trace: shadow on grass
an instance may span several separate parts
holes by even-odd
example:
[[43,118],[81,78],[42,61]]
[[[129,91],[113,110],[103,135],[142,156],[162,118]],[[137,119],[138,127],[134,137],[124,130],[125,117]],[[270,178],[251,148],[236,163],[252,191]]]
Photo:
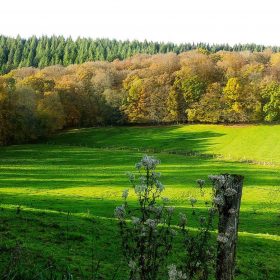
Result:
[[79,146],[79,145],[99,148],[110,147],[123,147],[140,149],[143,148],[156,149],[157,151],[172,150],[196,151],[197,152],[202,153],[206,152],[210,144],[210,139],[221,137],[226,134],[209,131],[197,132],[190,131],[181,135],[175,132],[182,126],[165,126],[163,127],[145,127],[145,129],[142,127],[106,127],[101,130],[99,128],[95,128],[72,130],[58,135],[47,140],[46,142],[64,145],[68,145]]
[[[138,161],[143,156],[139,153],[128,154],[124,151],[120,152],[123,156],[115,157],[114,153],[108,152],[93,151],[85,156],[83,153],[73,155],[69,149],[63,153],[69,153],[69,158],[67,162],[57,162],[55,157],[48,159],[47,157],[39,162],[35,160],[28,162],[19,159],[17,164],[12,164],[8,159],[0,168],[0,187],[24,187],[40,189],[46,189],[80,187],[96,187],[100,186],[115,187],[128,187],[127,178],[125,174],[128,171],[136,171],[133,167],[134,163]],[[189,157],[161,155],[160,159],[162,163],[158,170],[163,173],[163,181],[166,185],[170,185],[174,188],[191,186],[195,185],[195,180],[199,178],[205,179],[209,174],[233,173],[237,173],[245,176],[245,186],[261,187],[280,186],[280,174],[278,169],[240,163],[202,159]],[[98,157],[94,162],[89,159],[92,157]],[[61,155],[58,152],[55,156],[60,159]],[[47,151],[44,156],[49,156]]]
[[[133,165],[142,157],[142,153],[136,152],[103,150],[87,148],[73,147],[64,147],[35,145],[33,146],[21,146],[21,148],[10,148],[2,150],[0,170],[0,187],[17,187],[40,188],[45,189],[78,187],[91,186],[106,186],[110,187],[119,186],[126,187],[128,183],[125,174],[128,171],[134,171]],[[273,186],[280,185],[280,179],[279,172],[276,168],[266,167],[256,165],[195,157],[164,154],[156,155],[160,159],[162,163],[158,168],[163,174],[164,183],[173,187],[184,187],[192,185],[197,178],[207,178],[208,174],[225,173],[237,173],[245,176],[245,186]]]
[[[67,212],[56,213],[52,212],[24,210],[24,209],[17,214],[16,209],[5,209],[1,211],[0,216],[1,224],[0,228],[1,240],[1,246],[6,249],[1,251],[0,272],[9,257],[8,253],[19,244],[27,252],[32,264],[40,267],[50,262],[57,267],[69,267],[73,275],[77,277],[88,276],[84,279],[88,279],[91,272],[92,254],[92,248],[94,248],[94,254],[93,259],[94,263],[100,261],[100,273],[104,279],[111,279],[112,274],[116,266],[121,267],[116,279],[124,279],[126,264],[121,261],[120,240],[118,231],[115,220],[96,217],[96,222],[92,224],[92,216],[87,214],[83,216],[75,216],[73,212],[67,217]],[[264,279],[276,279],[280,272],[277,259],[279,259],[280,255],[278,248],[279,242],[267,239],[263,240],[259,238],[249,237],[240,235],[239,240],[237,258],[237,279],[247,280]],[[174,252],[181,252],[182,248],[178,239],[175,242]],[[114,202],[105,202],[106,207],[113,207]],[[175,253],[174,258],[171,258],[173,262],[177,261]],[[250,273],[248,273],[248,267],[250,267]],[[65,204],[65,200],[60,202]],[[265,277],[269,274],[269,278]]]
[[[84,218],[89,212],[96,217],[114,219],[114,209],[123,203],[123,201],[117,197],[120,197],[120,193],[116,192],[111,199],[99,198],[86,198],[77,196],[73,197],[47,195],[26,195],[22,194],[14,195],[10,195],[6,194],[1,196],[2,197],[1,201],[3,209],[13,208],[16,212],[18,205],[22,210],[27,209],[27,211],[40,212],[56,215],[70,212]],[[280,235],[280,218],[277,212],[254,211],[249,208],[246,208],[241,210],[239,231],[255,234],[263,234]],[[180,212],[186,213],[188,217],[188,225],[192,227],[197,227],[199,224],[199,217],[208,214],[202,200],[199,201],[198,207],[195,208],[196,216],[192,216],[193,210],[187,198],[186,200],[178,205],[175,200],[171,201],[172,205],[175,206],[174,226],[177,224],[178,217]],[[132,207],[136,207],[136,200],[130,200],[129,202]]]

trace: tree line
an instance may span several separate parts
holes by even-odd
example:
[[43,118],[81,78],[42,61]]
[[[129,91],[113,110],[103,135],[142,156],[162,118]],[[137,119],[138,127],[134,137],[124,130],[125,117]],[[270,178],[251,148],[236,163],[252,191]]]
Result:
[[[19,36],[15,38],[0,36],[0,74],[8,73],[9,71],[18,67],[29,67],[29,66],[42,68],[47,66],[59,64],[66,66],[73,64],[78,64],[90,61],[112,61],[116,59],[122,60],[140,53],[153,54],[173,52],[177,54],[191,50],[202,48],[212,53],[214,53],[222,50],[227,51],[243,51],[247,50],[253,52],[258,51],[262,51],[266,48],[264,45],[250,44],[237,44],[233,46],[225,44],[188,43],[182,44],[151,42],[146,41],[142,42],[138,41],[123,41],[104,39],[79,38],[75,41],[71,37],[65,38],[62,36],[50,36],[52,37],[43,36],[38,38],[35,36],[26,39]],[[280,52],[280,47],[272,46],[271,49],[275,52]]]
[[47,136],[61,129],[87,127],[99,125],[116,125],[136,123],[140,124],[155,124],[196,122],[209,123],[239,123],[280,122],[280,54],[268,49],[261,52],[237,52],[221,51],[214,53],[200,48],[179,54],[173,53],[151,55],[145,54],[139,54],[123,60],[87,62],[82,64],[74,64],[67,66],[58,65],[50,66],[41,69],[33,67],[24,67],[12,70],[7,74],[0,76],[0,141],[1,145],[24,142]]

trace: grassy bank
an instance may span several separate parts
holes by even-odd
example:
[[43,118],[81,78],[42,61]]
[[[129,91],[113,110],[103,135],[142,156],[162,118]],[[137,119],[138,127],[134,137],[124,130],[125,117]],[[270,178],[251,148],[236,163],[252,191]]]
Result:
[[[45,144],[23,145],[0,148],[0,182],[1,222],[2,269],[15,260],[10,258],[11,254],[22,256],[22,266],[35,269],[40,276],[44,270],[56,269],[62,273],[69,271],[78,279],[91,279],[92,270],[98,269],[101,279],[111,279],[116,272],[116,279],[123,279],[125,271],[121,267],[126,266],[121,262],[116,223],[113,217],[114,208],[121,203],[121,191],[129,186],[125,172],[134,170],[133,166],[140,159],[144,152],[154,153],[162,162],[158,170],[163,174],[162,182],[166,185],[165,196],[169,197],[177,212],[187,212],[190,217],[191,209],[188,200],[190,196],[198,196],[199,192],[194,181],[199,178],[206,179],[208,174],[225,173],[237,173],[245,176],[239,231],[238,260],[237,279],[278,279],[280,271],[279,266],[280,226],[279,211],[280,205],[279,188],[280,184],[279,167],[280,160],[279,145],[280,126],[244,126],[232,127],[205,125],[193,125],[189,126],[100,128],[73,130],[50,139]],[[191,218],[188,225],[195,228],[196,224]],[[203,211],[202,200],[198,205],[199,211]],[[265,161],[268,165],[251,163]],[[132,205],[136,201],[130,197]]]

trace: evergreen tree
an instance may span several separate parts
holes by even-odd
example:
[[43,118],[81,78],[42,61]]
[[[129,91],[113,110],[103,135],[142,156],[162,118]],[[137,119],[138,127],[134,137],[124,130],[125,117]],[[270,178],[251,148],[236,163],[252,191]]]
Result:
[[[58,64],[66,66],[75,63],[79,64],[88,61],[106,60],[111,62],[116,59],[125,59],[137,54],[153,54],[173,52],[177,54],[191,50],[202,49],[206,52],[214,53],[220,51],[242,51],[259,52],[269,48],[262,45],[250,44],[241,45],[237,44],[232,47],[227,44],[213,44],[213,45],[202,43],[193,44],[188,43],[184,44],[162,43],[145,41],[141,42],[136,40],[130,41],[121,41],[105,39],[94,39],[79,38],[75,41],[70,38],[65,39],[63,36],[53,36],[49,37],[45,36],[38,38],[34,36],[28,39],[24,39],[19,36],[15,38],[0,36],[0,74],[6,73],[14,68],[27,66],[42,67]],[[274,52],[278,52],[280,48],[275,46],[268,47]]]

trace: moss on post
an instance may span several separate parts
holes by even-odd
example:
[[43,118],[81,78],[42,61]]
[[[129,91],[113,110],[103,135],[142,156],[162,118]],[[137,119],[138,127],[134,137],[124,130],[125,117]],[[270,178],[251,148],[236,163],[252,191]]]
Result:
[[217,252],[216,280],[232,280],[234,277],[237,237],[238,233],[239,216],[244,176],[231,174],[224,174],[220,175],[213,175],[208,177],[212,181],[214,188],[214,202],[217,206],[219,217],[218,232],[217,241],[218,243]]

